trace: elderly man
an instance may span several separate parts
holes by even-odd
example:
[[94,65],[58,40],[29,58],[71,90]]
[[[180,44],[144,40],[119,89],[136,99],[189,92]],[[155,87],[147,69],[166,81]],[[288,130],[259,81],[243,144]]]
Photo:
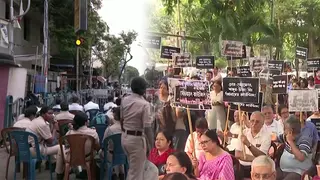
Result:
[[150,140],[151,132],[150,134],[152,121],[150,119],[150,106],[148,102],[144,99],[143,95],[145,94],[147,85],[146,81],[140,77],[135,77],[131,82],[131,88],[133,93],[127,97],[123,98],[120,108],[121,114],[121,121],[122,135],[121,139],[124,150],[128,157],[129,165],[129,169],[128,173],[127,180],[142,180],[144,172],[144,166],[147,159],[146,156],[147,149],[146,142],[146,138]]
[[276,173],[275,164],[273,160],[269,157],[265,155],[264,155],[256,157],[252,162],[251,169],[251,179],[254,180],[259,180],[263,179],[268,180],[276,180]]
[[[264,123],[264,116],[261,112],[257,111],[253,112],[250,118],[250,124],[251,124],[250,128],[244,130],[243,134],[240,137],[240,141],[241,141],[237,146],[235,150],[235,155],[240,161],[240,163],[243,167],[244,177],[249,178],[250,178],[251,167],[251,163],[254,159],[254,158],[259,156],[262,155],[266,155],[270,147],[271,143],[271,137],[270,135],[264,127],[263,129]],[[245,149],[245,157],[244,154],[243,149],[244,151]]]
[[264,114],[265,120],[265,126],[268,131],[269,131],[271,137],[272,133],[274,136],[275,137],[283,133],[283,127],[278,121],[274,120],[274,112],[272,106],[268,105],[267,105],[262,108],[262,113]]
[[285,144],[285,149],[281,157],[280,162],[280,168],[277,169],[277,180],[292,180],[301,179],[301,175],[312,166],[312,150],[314,142],[313,141],[313,132],[308,128],[303,128],[300,121],[293,114],[284,122],[284,134],[282,134],[278,137],[278,141]]

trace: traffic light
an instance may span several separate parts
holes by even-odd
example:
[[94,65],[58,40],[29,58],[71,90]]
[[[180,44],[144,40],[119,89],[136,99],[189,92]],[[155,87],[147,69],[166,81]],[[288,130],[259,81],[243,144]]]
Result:
[[84,39],[82,38],[77,38],[75,42],[76,44],[76,46],[80,46],[84,43]]

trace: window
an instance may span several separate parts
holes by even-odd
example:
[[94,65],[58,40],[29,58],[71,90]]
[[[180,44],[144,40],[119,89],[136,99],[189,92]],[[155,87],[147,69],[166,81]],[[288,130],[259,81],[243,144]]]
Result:
[[30,21],[27,17],[23,17],[23,28],[24,32],[23,30],[24,34],[23,33],[24,37],[24,40],[29,41],[30,41],[30,31],[31,33],[30,28]]
[[40,32],[39,37],[40,35],[40,43],[42,43],[43,45],[44,41],[44,36],[43,31],[43,27],[41,27],[40,30],[39,34]]
[[9,2],[6,2],[5,7],[5,19],[10,19],[10,7]]

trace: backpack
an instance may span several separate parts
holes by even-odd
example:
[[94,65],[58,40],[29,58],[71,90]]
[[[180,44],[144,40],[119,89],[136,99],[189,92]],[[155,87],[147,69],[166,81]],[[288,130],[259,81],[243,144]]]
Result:
[[109,120],[107,116],[104,114],[100,112],[98,113],[97,113],[95,117],[90,122],[91,125],[102,124],[106,124],[108,125]]

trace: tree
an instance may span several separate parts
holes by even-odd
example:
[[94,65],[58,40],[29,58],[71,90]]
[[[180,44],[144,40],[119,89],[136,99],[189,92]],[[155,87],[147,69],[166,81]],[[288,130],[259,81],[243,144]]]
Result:
[[130,84],[130,83],[132,79],[139,76],[139,72],[138,69],[134,68],[136,67],[130,66],[126,66],[123,74],[123,80],[124,78],[123,82],[126,84]]
[[160,79],[163,75],[163,73],[159,71],[157,71],[153,66],[151,69],[147,68],[145,71],[144,76],[150,87],[154,87],[152,88],[158,87],[157,84]]

